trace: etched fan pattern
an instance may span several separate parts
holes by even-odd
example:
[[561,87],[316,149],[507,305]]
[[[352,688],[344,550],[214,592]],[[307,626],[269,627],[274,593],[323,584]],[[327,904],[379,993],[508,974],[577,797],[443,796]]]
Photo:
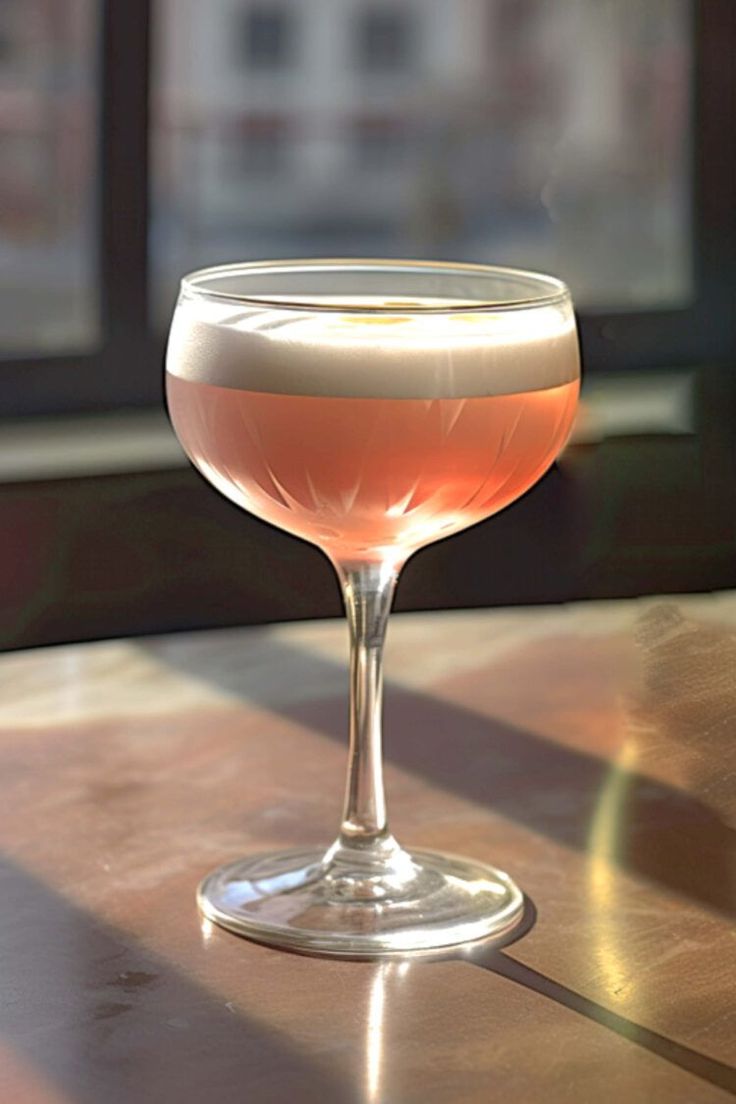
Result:
[[395,544],[410,549],[467,526],[499,510],[530,487],[551,463],[569,430],[576,399],[576,385],[568,385],[545,392],[478,398],[406,400],[320,398],[243,392],[207,387],[208,401],[199,405],[196,419],[187,415],[190,454],[208,479],[224,493],[255,514],[325,547],[337,543],[359,546]]

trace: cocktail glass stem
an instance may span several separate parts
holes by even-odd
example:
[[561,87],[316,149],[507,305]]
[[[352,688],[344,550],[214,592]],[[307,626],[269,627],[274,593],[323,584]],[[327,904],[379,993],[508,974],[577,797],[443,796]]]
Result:
[[[380,887],[376,879],[386,875],[394,889],[397,881],[412,877],[413,865],[407,853],[402,850],[389,830],[384,789],[382,759],[382,727],[383,651],[389,615],[398,577],[398,567],[391,561],[352,564],[337,562],[336,569],[342,586],[350,636],[350,691],[349,758],[342,824],[337,839],[325,857],[335,871],[350,868],[356,877],[362,872],[372,880],[373,895],[380,895]],[[356,891],[360,897],[367,887],[356,886]]]

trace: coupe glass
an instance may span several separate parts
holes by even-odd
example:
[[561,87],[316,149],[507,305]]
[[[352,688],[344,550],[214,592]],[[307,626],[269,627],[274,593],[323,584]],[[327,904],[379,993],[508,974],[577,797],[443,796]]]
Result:
[[551,465],[569,435],[578,395],[579,357],[572,304],[566,287],[554,278],[508,269],[463,264],[360,260],[311,260],[221,266],[196,272],[183,279],[166,354],[169,413],[180,441],[196,468],[223,494],[259,517],[320,547],[334,564],[344,595],[351,642],[349,760],[343,817],[335,843],[323,850],[309,847],[245,857],[209,873],[198,889],[198,905],[209,920],[257,940],[306,952],[365,957],[424,952],[496,934],[513,926],[522,915],[523,895],[506,873],[480,862],[422,850],[405,850],[389,831],[382,777],[381,750],[382,647],[400,567],[415,550],[485,519],[521,496]]

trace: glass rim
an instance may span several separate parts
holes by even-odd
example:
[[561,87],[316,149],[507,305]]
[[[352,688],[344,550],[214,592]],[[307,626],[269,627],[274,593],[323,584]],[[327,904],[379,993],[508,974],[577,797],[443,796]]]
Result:
[[[333,258],[299,258],[267,261],[237,262],[204,267],[185,274],[180,280],[180,293],[193,297],[283,310],[352,313],[417,315],[492,312],[549,306],[572,300],[567,285],[557,277],[516,267],[463,262],[398,259],[337,257]],[[321,302],[307,295],[282,298],[217,290],[203,285],[207,278],[245,273],[284,274],[318,270],[371,271],[391,270],[410,273],[434,270],[438,273],[483,277],[519,277],[546,289],[537,294],[502,300],[495,299],[470,299],[444,306],[405,304],[399,300],[394,304],[370,305],[346,302],[338,304]]]

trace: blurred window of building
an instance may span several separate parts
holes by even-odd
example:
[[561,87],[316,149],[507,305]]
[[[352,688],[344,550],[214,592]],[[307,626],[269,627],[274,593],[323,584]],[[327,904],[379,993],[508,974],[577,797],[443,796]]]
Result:
[[[245,6],[238,0],[156,0],[157,28],[153,75],[152,295],[155,324],[165,327],[180,272],[202,264],[283,256],[350,253],[448,257],[555,271],[569,282],[579,307],[600,312],[680,309],[693,297],[693,243],[691,222],[693,34],[690,0],[618,0],[615,4],[575,0],[455,0],[452,4],[411,0],[300,0],[298,12],[280,3]],[[228,63],[233,12],[241,20],[243,65],[235,75]],[[278,70],[279,82],[271,81],[266,69]]]
[[729,356],[733,308],[728,299],[733,138],[725,105],[733,101],[733,21],[730,0],[615,0],[271,0],[0,0],[0,353],[5,363],[5,410],[28,413],[158,401],[156,369],[181,273],[203,265],[273,257],[341,255],[438,257],[540,269],[560,274],[574,291],[588,368],[669,366]]
[[411,65],[417,40],[416,29],[412,11],[398,3],[367,6],[359,11],[355,24],[356,61],[360,70],[369,73],[381,73],[407,70]]
[[232,150],[235,154],[234,159],[225,166],[225,171],[232,171],[236,176],[248,178],[252,174],[260,178],[274,176],[285,169],[288,150],[288,136],[283,121],[276,117],[268,115],[255,115],[247,118],[239,128],[235,142],[225,141],[224,150],[226,156]]
[[288,7],[277,4],[269,4],[246,8],[239,13],[237,44],[239,61],[247,67],[258,70],[281,69],[293,60],[294,34],[293,18],[294,14]]
[[355,162],[358,168],[367,172],[390,170],[398,164],[409,151],[410,136],[402,120],[390,115],[369,115],[356,120],[354,124],[354,140]]
[[15,68],[18,60],[23,55],[23,42],[17,31],[20,10],[19,5],[14,6],[11,2],[5,4],[0,11],[0,71],[7,73],[10,68]]
[[0,356],[19,356],[72,351],[92,347],[100,336],[96,282],[96,170],[97,158],[98,2],[91,0],[1,0],[0,19]]

